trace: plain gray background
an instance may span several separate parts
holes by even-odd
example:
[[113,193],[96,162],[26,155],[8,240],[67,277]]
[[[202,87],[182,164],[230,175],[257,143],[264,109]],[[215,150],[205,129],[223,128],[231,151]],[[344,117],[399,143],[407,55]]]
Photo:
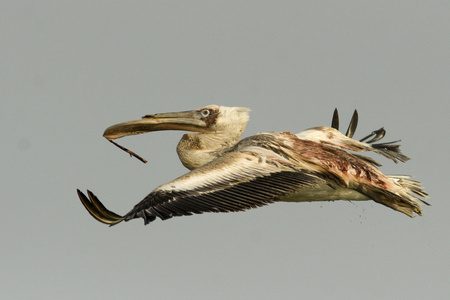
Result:
[[[450,1],[7,1],[0,3],[1,195],[0,223],[1,245],[0,291],[2,299],[326,299],[445,299],[450,293],[450,257],[448,175],[450,68]],[[208,104],[252,107],[251,118],[244,137],[262,131],[299,131],[314,126],[330,124],[334,107],[340,108],[342,128],[346,126],[355,107],[360,112],[360,124],[355,137],[360,138],[383,125],[387,131],[386,141],[402,139],[402,151],[413,160],[397,165],[379,157],[386,174],[414,174],[430,194],[432,206],[424,208],[424,216],[412,219],[373,202],[280,203],[239,214],[206,214],[154,222],[145,227],[140,220],[109,228],[91,218],[77,199],[76,188],[92,190],[112,210],[123,214],[154,188],[186,172],[174,150],[182,132],[159,132],[118,140],[150,161],[145,165],[114,147],[101,136],[105,127],[153,113],[196,109]]]

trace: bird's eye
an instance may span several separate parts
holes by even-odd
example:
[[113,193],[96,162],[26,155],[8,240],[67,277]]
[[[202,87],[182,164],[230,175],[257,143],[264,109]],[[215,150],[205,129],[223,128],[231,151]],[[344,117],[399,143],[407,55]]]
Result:
[[201,111],[201,114],[203,118],[205,118],[209,116],[211,112],[209,111],[211,110],[205,109]]

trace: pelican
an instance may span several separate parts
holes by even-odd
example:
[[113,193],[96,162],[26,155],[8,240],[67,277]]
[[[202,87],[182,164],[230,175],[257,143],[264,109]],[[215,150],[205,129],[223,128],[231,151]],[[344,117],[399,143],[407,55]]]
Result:
[[416,214],[421,215],[421,205],[429,205],[424,199],[429,197],[419,182],[406,175],[385,175],[377,168],[381,165],[373,159],[354,152],[374,152],[394,161],[406,162],[409,158],[401,153],[396,142],[384,143],[375,143],[384,137],[385,131],[382,127],[360,140],[353,139],[359,116],[355,110],[346,134],[340,133],[338,113],[335,109],[331,127],[314,127],[296,134],[289,132],[269,132],[259,133],[240,140],[248,121],[250,108],[209,105],[202,108],[190,111],[147,115],[138,120],[116,124],[105,130],[104,137],[122,149],[142,160],[139,156],[114,142],[117,138],[161,130],[181,130],[193,132],[184,134],[177,146],[177,153],[183,165],[191,171],[156,188],[126,214],[122,216],[107,209],[90,190],[86,195],[77,189],[80,200],[89,213],[98,221],[110,226],[137,218],[143,218],[145,226],[157,218],[164,220],[177,216],[183,216],[208,212],[236,212],[258,207],[280,201],[292,202],[348,200],[371,200],[412,217]]

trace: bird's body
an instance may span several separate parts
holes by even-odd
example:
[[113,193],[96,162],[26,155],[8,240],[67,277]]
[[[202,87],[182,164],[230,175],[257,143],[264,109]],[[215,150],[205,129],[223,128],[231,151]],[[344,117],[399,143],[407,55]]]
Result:
[[242,134],[248,121],[248,109],[221,107],[212,105],[194,111],[146,116],[141,120],[123,123],[112,126],[106,130],[104,136],[111,140],[123,136],[151,131],[179,129],[200,132],[185,134],[178,145],[177,152],[184,166],[192,171],[168,183],[159,186],[124,216],[120,216],[106,209],[93,193],[88,190],[88,197],[78,191],[81,201],[94,218],[101,222],[112,225],[139,217],[144,219],[146,225],[158,217],[164,220],[172,217],[207,212],[225,212],[240,211],[278,201],[292,202],[346,200],[373,200],[413,217],[413,213],[421,214],[420,206],[426,202],[421,199],[428,197],[418,182],[410,180],[408,176],[386,176],[377,168],[379,164],[367,157],[346,151],[373,151],[395,161],[405,161],[409,159],[399,151],[398,146],[390,143],[380,144],[370,144],[384,137],[384,129],[373,132],[374,138],[368,142],[357,141],[351,138],[356,127],[357,119],[355,114],[346,136],[337,130],[337,113],[333,120],[333,127],[317,127],[306,130],[295,135],[289,132],[271,133],[260,133],[240,140]]

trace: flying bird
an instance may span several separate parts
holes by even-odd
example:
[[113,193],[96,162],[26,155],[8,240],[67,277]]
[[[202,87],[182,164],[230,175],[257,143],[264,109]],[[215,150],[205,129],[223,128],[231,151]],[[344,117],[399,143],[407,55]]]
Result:
[[190,111],[147,115],[138,120],[116,124],[105,130],[104,137],[122,149],[145,162],[146,161],[133,152],[117,144],[113,140],[126,136],[162,130],[181,130],[193,132],[183,135],[177,147],[177,152],[182,164],[191,171],[156,188],[126,214],[122,216],[107,209],[90,190],[86,195],[77,189],[80,200],[89,213],[97,220],[110,226],[141,217],[146,225],[158,218],[164,220],[177,216],[183,216],[208,212],[236,212],[258,207],[280,201],[292,202],[348,200],[372,200],[411,217],[415,214],[421,215],[421,205],[429,205],[424,199],[429,197],[419,182],[406,175],[385,175],[377,168],[381,165],[372,158],[359,154],[368,151],[379,154],[395,162],[406,162],[409,158],[402,154],[396,142],[376,143],[386,135],[382,127],[360,140],[352,139],[359,119],[356,109],[345,135],[339,131],[339,119],[337,110],[334,111],[331,127],[314,127],[296,134],[289,132],[269,132],[259,133],[240,140],[249,119],[249,108],[209,105],[202,108]]

